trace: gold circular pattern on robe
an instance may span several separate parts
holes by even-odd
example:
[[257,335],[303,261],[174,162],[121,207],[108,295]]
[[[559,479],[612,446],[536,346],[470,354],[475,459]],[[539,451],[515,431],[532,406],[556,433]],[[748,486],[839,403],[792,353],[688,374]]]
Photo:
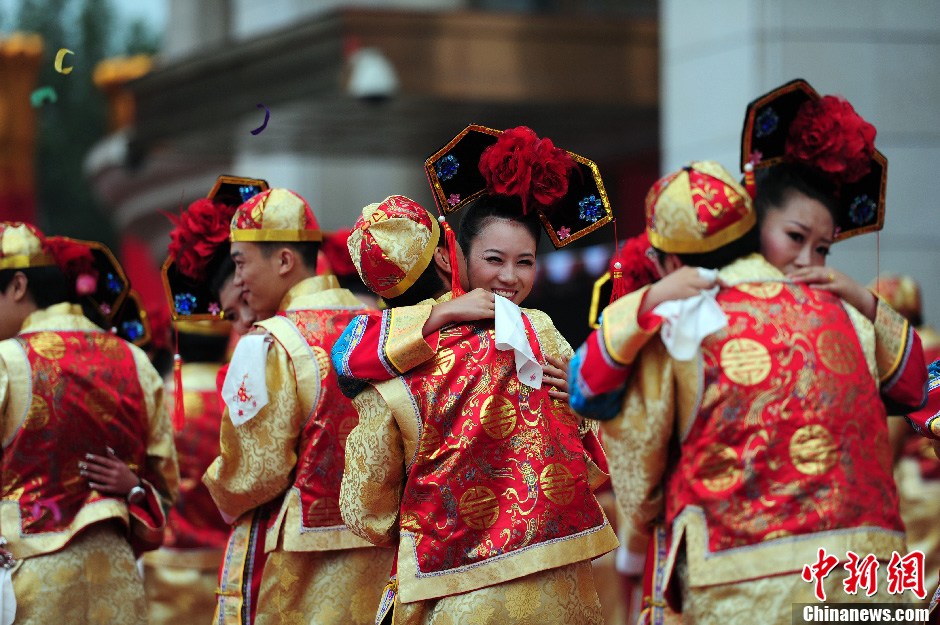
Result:
[[458,511],[466,525],[473,529],[480,530],[488,529],[494,525],[499,515],[499,506],[493,491],[485,486],[474,486],[464,492],[460,499],[458,506]]
[[125,354],[124,347],[122,340],[108,333],[99,333],[94,335],[91,341],[102,353],[106,357],[112,360],[119,360],[123,358]]
[[452,369],[456,361],[456,357],[453,349],[447,347],[440,350],[433,360],[432,375],[439,376],[447,375]]
[[792,436],[789,446],[790,459],[795,468],[802,473],[808,475],[820,475],[830,470],[836,464],[838,448],[832,436],[826,428],[818,424],[813,424],[799,428]]
[[816,340],[816,351],[822,363],[830,370],[841,375],[847,375],[854,372],[859,364],[852,340],[840,331],[832,329],[822,331]]
[[183,395],[184,409],[187,414],[196,415],[201,415],[205,408],[203,397],[201,393],[194,391],[184,391]]
[[698,462],[695,473],[700,477],[703,485],[710,491],[715,493],[728,490],[738,484],[741,478],[742,468],[737,452],[731,447],[718,443],[713,443],[707,447]]
[[330,358],[326,351],[321,346],[314,346],[312,349],[319,367],[321,380],[327,377],[331,370],[331,363]]
[[48,404],[42,396],[33,393],[28,413],[23,425],[24,429],[29,430],[36,430],[41,429],[48,424],[50,416],[50,410]]
[[570,503],[574,497],[575,485],[575,481],[570,471],[563,465],[559,463],[554,463],[545,467],[541,473],[539,479],[539,484],[540,488],[547,498],[554,503],[560,505],[566,505]]
[[98,388],[90,391],[86,394],[85,401],[85,405],[91,414],[106,423],[112,420],[117,409],[118,404],[117,400],[105,389]]
[[757,384],[766,379],[770,372],[772,364],[770,356],[766,347],[757,341],[746,338],[736,338],[730,340],[722,346],[719,358],[720,364],[724,372],[733,382],[746,386]]
[[441,437],[437,429],[427,424],[425,424],[421,433],[418,450],[418,455],[424,458],[435,459],[434,455],[439,449],[441,441]]
[[322,527],[336,525],[342,523],[340,510],[338,503],[327,498],[321,498],[314,501],[310,507],[306,515],[306,525],[314,527]]
[[352,416],[348,416],[339,423],[338,434],[340,445],[344,450],[346,447],[346,443],[349,435],[356,426],[358,422],[357,418]]
[[764,282],[762,283],[746,283],[735,285],[735,288],[756,298],[763,299],[771,299],[778,296],[782,291],[784,286],[782,282]]
[[66,350],[64,338],[52,332],[40,332],[29,337],[29,341],[31,348],[42,357],[49,360],[60,360],[64,355]]
[[485,432],[491,437],[498,440],[506,438],[515,428],[517,419],[516,410],[510,400],[500,395],[490,395],[484,402],[480,410],[480,420]]

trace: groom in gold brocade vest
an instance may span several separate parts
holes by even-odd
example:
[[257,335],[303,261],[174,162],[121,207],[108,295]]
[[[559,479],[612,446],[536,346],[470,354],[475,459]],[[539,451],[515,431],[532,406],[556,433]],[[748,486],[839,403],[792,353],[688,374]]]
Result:
[[227,407],[222,422],[221,453],[203,478],[224,517],[231,522],[269,501],[276,505],[265,539],[269,555],[262,576],[256,623],[265,624],[309,621],[323,624],[372,623],[392,556],[390,550],[380,550],[350,532],[342,522],[338,502],[346,437],[357,422],[356,411],[340,392],[328,356],[333,343],[351,319],[365,309],[351,293],[339,287],[334,276],[316,276],[316,260],[321,233],[311,208],[303,198],[287,189],[274,189],[258,194],[240,206],[231,223],[231,255],[236,265],[235,285],[242,287],[247,304],[255,311],[278,310],[276,316],[256,324],[255,330],[239,341],[221,392]]

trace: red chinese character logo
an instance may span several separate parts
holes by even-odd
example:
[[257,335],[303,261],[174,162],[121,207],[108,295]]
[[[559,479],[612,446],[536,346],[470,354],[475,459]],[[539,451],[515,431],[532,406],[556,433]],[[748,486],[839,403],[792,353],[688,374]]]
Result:
[[920,551],[914,551],[902,557],[894,550],[887,569],[888,593],[893,594],[900,594],[907,590],[912,590],[918,598],[922,599],[926,597],[923,572],[925,561],[924,553]]
[[877,575],[877,571],[880,565],[874,554],[867,555],[864,559],[860,559],[854,552],[848,550],[847,554],[848,560],[844,566],[849,573],[848,577],[842,581],[846,594],[856,595],[860,586],[866,590],[866,596],[871,597],[876,593],[878,584]]
[[817,600],[821,602],[826,600],[826,596],[823,584],[823,581],[838,563],[838,557],[827,555],[824,548],[819,548],[817,560],[814,564],[804,566],[801,575],[802,579],[807,582],[815,582],[815,588],[814,590]]

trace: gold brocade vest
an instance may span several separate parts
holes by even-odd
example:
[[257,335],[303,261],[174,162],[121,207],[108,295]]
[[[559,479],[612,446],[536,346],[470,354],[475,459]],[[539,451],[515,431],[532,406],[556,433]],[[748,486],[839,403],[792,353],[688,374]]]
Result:
[[[595,557],[616,545],[612,537],[604,537],[607,521],[589,486],[587,465],[577,420],[566,403],[550,398],[547,384],[536,390],[518,382],[512,350],[496,350],[492,327],[458,326],[443,330],[436,358],[402,376],[407,398],[395,411],[414,409],[418,434],[414,457],[410,459],[400,512],[400,533],[414,540],[401,546],[410,554],[405,559],[399,551],[399,586],[405,601],[462,592],[534,572]],[[539,341],[527,316],[522,316],[535,358],[545,363]]]
[[768,541],[838,529],[869,528],[903,531],[892,473],[885,409],[851,321],[841,302],[830,294],[802,286],[776,282],[741,286],[720,291],[716,299],[728,318],[728,326],[703,340],[703,392],[697,413],[682,441],[678,464],[670,473],[666,496],[666,521],[671,524],[686,507],[693,506],[703,511],[709,554]]
[[336,374],[330,363],[329,351],[348,324],[361,310],[314,309],[310,310],[293,310],[277,314],[292,323],[311,348],[311,357],[316,359],[321,377],[319,394],[312,412],[302,430],[299,443],[298,463],[292,488],[298,491],[301,502],[304,527],[313,528],[344,526],[338,502],[344,467],[346,438],[358,422],[358,415],[350,400],[340,392]]
[[89,488],[87,478],[80,475],[79,464],[88,452],[104,456],[108,446],[137,473],[145,461],[148,428],[143,392],[137,377],[133,354],[124,341],[108,333],[77,331],[43,331],[20,334],[16,339],[26,354],[31,370],[32,397],[28,412],[19,429],[2,453],[2,499],[19,501],[22,536],[65,531],[84,507],[93,508],[97,502],[116,499],[124,504],[123,498],[104,495]]

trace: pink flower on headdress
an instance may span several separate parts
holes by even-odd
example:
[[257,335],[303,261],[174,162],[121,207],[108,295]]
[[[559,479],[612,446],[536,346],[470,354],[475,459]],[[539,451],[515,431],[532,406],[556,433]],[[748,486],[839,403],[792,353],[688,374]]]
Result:
[[454,207],[460,202],[461,198],[460,194],[454,193],[449,195],[447,201],[449,206]]
[[791,125],[784,155],[790,160],[817,168],[840,184],[857,182],[870,171],[876,133],[876,129],[859,115],[849,102],[834,96],[826,96],[816,101],[808,101],[803,104]]
[[219,303],[215,302],[211,302],[208,307],[208,312],[213,315],[218,315],[221,311]]
[[571,230],[567,227],[563,226],[557,230],[557,234],[560,240],[564,240],[571,236]]

